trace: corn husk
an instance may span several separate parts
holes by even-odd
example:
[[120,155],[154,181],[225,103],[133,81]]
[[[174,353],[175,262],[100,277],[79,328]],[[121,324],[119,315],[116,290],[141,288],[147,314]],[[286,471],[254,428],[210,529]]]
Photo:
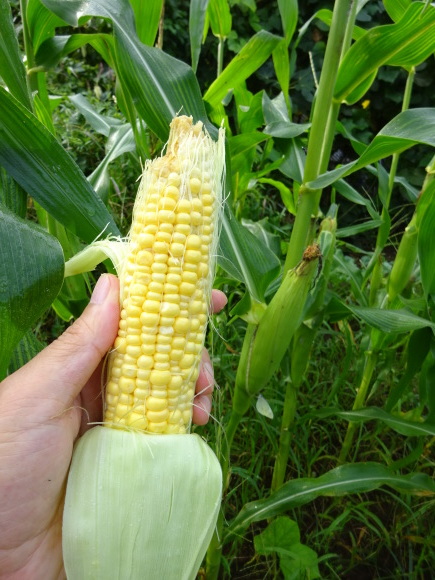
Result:
[[221,500],[221,468],[215,454],[197,434],[181,435],[146,435],[136,432],[95,426],[77,442],[70,471],[66,495],[63,528],[64,563],[68,580],[186,580],[195,578],[214,530]]

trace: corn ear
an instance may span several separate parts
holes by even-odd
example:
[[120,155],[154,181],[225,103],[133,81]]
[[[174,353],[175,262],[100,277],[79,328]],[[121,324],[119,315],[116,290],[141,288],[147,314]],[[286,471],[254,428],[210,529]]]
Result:
[[393,265],[388,281],[388,298],[391,303],[396,297],[402,293],[408,283],[416,263],[418,248],[417,214],[414,214],[402,237]]
[[218,143],[213,141],[200,123],[194,125],[191,118],[179,117],[173,120],[165,155],[146,164],[134,210],[132,228],[126,244],[119,242],[115,250],[101,243],[94,244],[94,254],[85,252],[70,268],[71,272],[90,265],[108,253],[117,261],[120,283],[121,316],[117,338],[109,357],[104,424],[89,430],[76,444],[67,485],[63,524],[63,553],[67,580],[189,580],[195,577],[215,527],[221,499],[222,471],[216,456],[198,435],[189,433],[195,382],[198,375],[211,291],[224,177],[224,133],[220,130]]
[[320,254],[320,248],[315,244],[307,248],[300,263],[293,269],[288,271],[279,289],[268,306],[257,327],[250,329],[247,344],[243,346],[242,359],[236,378],[236,387],[233,408],[237,413],[243,414],[248,408],[250,398],[264,388],[277,370],[295,332],[302,320],[305,304],[314,276],[317,271]]

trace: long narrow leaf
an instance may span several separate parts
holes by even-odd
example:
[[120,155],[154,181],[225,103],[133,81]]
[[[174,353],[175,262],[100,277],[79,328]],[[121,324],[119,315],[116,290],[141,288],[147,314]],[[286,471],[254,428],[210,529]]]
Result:
[[235,535],[241,534],[252,523],[267,519],[293,508],[310,502],[320,496],[339,496],[352,493],[368,492],[386,486],[401,492],[422,495],[435,495],[435,483],[428,475],[421,473],[411,474],[403,476],[396,474],[383,465],[375,463],[345,464],[317,478],[303,478],[287,482],[276,492],[266,499],[248,503],[242,509],[238,516],[231,523],[223,541],[228,541]]
[[135,107],[150,129],[164,142],[168,139],[170,122],[179,112],[193,116],[194,120],[201,120],[206,123],[209,131],[217,136],[217,131],[208,122],[198,83],[192,69],[186,64],[166,54],[162,50],[144,45],[137,37],[133,12],[128,0],[75,0],[71,2],[56,0],[44,0],[44,4],[70,24],[76,27],[84,16],[104,17],[111,20],[114,28],[116,53],[117,71],[123,84],[132,97]]
[[26,72],[22,61],[18,44],[13,24],[10,3],[6,0],[0,0],[0,75],[12,94],[26,107],[31,110],[31,102],[26,79]]
[[306,184],[307,188],[312,190],[321,189],[348,175],[366,166],[395,153],[401,152],[419,143],[435,147],[435,108],[419,108],[404,111],[400,113],[386,125],[375,137],[359,159],[320,176],[315,180]]
[[258,301],[264,302],[264,296],[268,286],[278,275],[280,268],[280,261],[273,252],[261,242],[247,229],[237,222],[227,206],[226,208],[220,238],[220,250],[218,261],[221,267],[237,280],[244,282],[250,295]]
[[29,195],[35,198],[46,211],[67,228],[87,242],[90,242],[104,231],[118,236],[119,232],[113,219],[102,202],[96,194],[77,165],[47,129],[35,117],[0,86],[0,162]]
[[251,38],[212,84],[204,96],[204,99],[213,107],[217,106],[232,88],[233,89],[238,86],[256,71],[268,58],[281,40],[281,38],[263,30],[261,30]]
[[198,65],[204,31],[207,9],[209,0],[191,0],[189,11],[189,31],[191,51],[192,70],[196,71]]
[[[421,2],[412,2],[399,23],[383,26],[379,26],[371,29],[348,50],[340,66],[333,97],[340,102],[346,99],[351,92],[353,98],[348,102],[355,102],[361,98],[368,88],[365,84],[366,79],[374,76],[378,68],[385,64],[395,66],[410,67],[419,65],[435,51],[435,6],[425,5]],[[362,85],[361,91],[356,89]]]
[[435,294],[435,181],[432,181],[425,189],[417,208],[417,214],[419,226],[418,241],[418,248],[422,283],[426,296]]
[[14,350],[20,340],[53,301],[60,289],[63,281],[64,262],[62,249],[57,239],[32,222],[17,217],[4,207],[0,207],[0,337],[0,380],[4,377]]
[[135,15],[136,27],[136,31],[139,38],[145,45],[154,46],[159,26],[160,19],[162,11],[163,0],[148,0],[144,3],[143,0],[130,0],[130,4],[132,5]]
[[371,407],[354,411],[345,412],[335,409],[325,409],[314,413],[315,416],[323,418],[332,416],[336,416],[355,423],[377,420],[381,421],[399,434],[407,436],[424,436],[435,437],[435,425],[422,422],[411,421],[391,414],[379,408]]
[[54,37],[56,27],[61,27],[66,26],[66,22],[51,12],[38,0],[29,0],[27,6],[27,11],[25,15],[30,36],[32,40],[32,50],[36,53],[41,44],[49,38]]

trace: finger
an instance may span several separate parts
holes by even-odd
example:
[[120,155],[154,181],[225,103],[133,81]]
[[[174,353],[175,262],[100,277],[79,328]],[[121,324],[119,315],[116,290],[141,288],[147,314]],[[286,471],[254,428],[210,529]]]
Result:
[[205,425],[208,421],[212,404],[212,395],[214,384],[214,376],[213,367],[207,350],[203,349],[202,357],[198,379],[196,385],[196,394],[194,399],[193,414],[193,422],[198,425]]
[[61,413],[73,404],[74,400],[93,373],[102,359],[113,343],[117,332],[119,316],[119,286],[117,278],[111,275],[102,275],[95,288],[90,303],[74,324],[55,341],[27,364],[5,380],[4,384],[15,386],[20,394],[20,399],[38,406],[39,417],[43,418],[45,404],[47,414]]
[[224,308],[228,301],[226,296],[223,292],[219,290],[213,289],[211,299],[212,313],[218,313]]

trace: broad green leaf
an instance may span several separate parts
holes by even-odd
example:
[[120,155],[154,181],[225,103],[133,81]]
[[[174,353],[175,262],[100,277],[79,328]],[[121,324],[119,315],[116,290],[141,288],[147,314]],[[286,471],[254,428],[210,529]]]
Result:
[[208,5],[208,15],[211,28],[214,35],[221,38],[227,38],[231,31],[232,23],[232,19],[228,0],[209,0]]
[[302,478],[285,483],[279,490],[271,494],[268,498],[247,503],[236,517],[230,524],[223,541],[226,542],[243,533],[246,528],[253,523],[271,518],[293,508],[306,504],[321,496],[340,496],[352,493],[368,492],[386,486],[402,493],[408,493],[432,497],[435,493],[435,483],[431,477],[422,473],[413,473],[403,476],[395,473],[383,465],[372,462],[362,463],[348,464],[336,468],[323,475],[316,478]]
[[87,44],[91,45],[102,57],[111,68],[114,68],[113,47],[113,36],[103,33],[98,33],[94,34],[76,34],[68,36],[57,36],[47,39],[40,47],[35,57],[37,66],[42,66],[47,69],[54,68],[62,58]]
[[104,158],[88,178],[94,189],[106,203],[110,185],[110,179],[108,168],[110,163],[122,154],[136,151],[136,145],[132,128],[129,123],[124,123],[119,119],[114,118],[99,114],[96,110],[83,95],[79,95],[70,96],[69,98],[82,114],[95,131],[104,135],[108,138],[106,145],[106,154]]
[[191,0],[189,10],[189,30],[191,54],[192,69],[196,72],[198,65],[205,25],[207,9],[209,0]]
[[57,0],[44,0],[44,4],[70,24],[76,26],[84,16],[93,16],[107,18],[112,21],[114,31],[117,71],[123,85],[123,89],[128,91],[138,112],[148,126],[164,143],[169,136],[169,124],[174,117],[181,112],[187,115],[192,115],[195,121],[203,120],[212,135],[217,135],[217,130],[208,122],[198,83],[192,69],[186,64],[168,55],[159,49],[147,46],[141,43],[136,35],[133,11],[127,0],[72,0],[68,2]]
[[271,521],[267,528],[254,537],[254,545],[256,553],[266,555],[273,553],[277,553],[279,557],[280,567],[285,580],[295,580],[299,578],[308,578],[312,579],[320,577],[317,562],[317,556],[315,552],[300,542],[300,534],[298,526],[296,522],[287,517],[281,516]]
[[101,198],[106,202],[108,197],[110,184],[110,177],[108,167],[111,162],[123,154],[136,151],[136,145],[132,129],[129,124],[124,124],[111,130],[106,146],[107,153],[104,158],[88,178],[89,181]]
[[173,118],[180,112],[187,115],[193,115],[194,121],[202,120],[211,134],[218,134],[208,122],[198,83],[192,69],[187,65],[157,49],[138,44],[125,29],[119,29],[116,35],[116,48],[118,55],[118,69],[122,82],[132,96],[135,107],[150,129],[163,141],[167,140],[169,133],[169,125]]
[[231,171],[233,179],[233,192],[235,192],[235,180],[250,172],[252,167],[258,145],[263,142],[269,139],[269,137],[263,133],[256,131],[253,132],[237,135],[228,139],[230,153],[231,155]]
[[55,27],[62,27],[66,26],[66,22],[51,12],[42,4],[40,0],[28,0],[26,15],[25,15],[34,53],[36,53],[41,44],[49,38],[55,36]]
[[64,262],[62,249],[57,239],[34,223],[17,217],[4,207],[0,207],[0,281],[0,380],[4,377],[14,350],[21,339],[53,301],[60,289],[63,281]]
[[270,225],[268,228],[268,223],[266,218],[260,221],[255,222],[251,220],[242,218],[241,222],[243,226],[249,230],[262,244],[264,246],[271,250],[276,256],[281,257],[281,246],[280,237],[276,234],[270,232]]
[[298,0],[278,0],[278,7],[281,19],[285,40],[287,45],[289,44],[292,37],[296,28],[298,20]]
[[351,422],[355,423],[376,420],[381,421],[398,433],[407,436],[424,436],[435,437],[435,424],[431,424],[424,422],[418,422],[407,419],[388,413],[382,409],[374,407],[370,407],[354,411],[345,412],[334,409],[330,409],[320,410],[314,413],[316,417],[322,417],[337,416]]
[[261,127],[264,123],[264,120],[262,108],[262,100],[263,90],[254,95],[247,90],[245,84],[243,83],[233,91],[237,107],[237,119],[239,126],[239,133],[247,133],[255,131]]
[[377,229],[382,225],[383,221],[379,217],[378,219],[370,220],[362,223],[349,226],[345,228],[340,228],[337,232],[337,238],[344,238],[356,235],[370,230]]
[[82,94],[78,94],[69,96],[69,99],[85,118],[86,120],[95,131],[107,137],[114,128],[118,128],[124,124],[122,120],[105,115],[101,115]]
[[365,206],[368,212],[372,219],[377,219],[381,217],[376,210],[371,199],[362,195],[353,187],[344,180],[338,180],[334,185],[335,189],[345,198],[355,204],[361,205]]
[[435,330],[435,324],[430,321],[405,310],[388,310],[377,308],[356,307],[347,305],[348,309],[369,325],[383,332],[392,333],[401,333],[410,332],[420,328],[429,327]]
[[275,142],[275,149],[272,153],[272,159],[275,159],[277,154],[283,156],[283,162],[280,164],[279,169],[284,175],[294,180],[298,184],[302,183],[305,164],[306,154],[301,141],[297,138],[293,139],[281,140],[279,142]]
[[104,231],[108,234],[120,235],[115,222],[77,165],[47,129],[13,97],[0,87],[0,162],[23,189],[37,201],[46,211],[67,228],[85,241],[90,242]]
[[27,196],[25,192],[0,164],[0,205],[4,206],[20,217],[25,218],[27,207]]
[[292,193],[290,189],[285,185],[283,183],[271,178],[260,178],[258,181],[272,186],[278,189],[282,200],[286,208],[292,215],[296,215],[296,207],[294,198]]
[[385,64],[407,68],[419,65],[435,51],[435,6],[427,5],[421,2],[412,2],[398,23],[389,25],[374,27],[352,45],[345,55],[339,69],[334,94],[334,98],[339,102],[345,101],[349,93],[353,93],[352,101],[358,100],[356,90],[361,85],[360,93],[358,98],[361,98],[367,89],[366,79],[373,75],[379,67]]
[[435,294],[435,180],[432,180],[425,189],[417,206],[418,232],[418,251],[420,266],[422,283],[426,296]]
[[274,50],[272,54],[274,67],[277,79],[282,91],[288,111],[291,111],[291,104],[289,96],[290,80],[290,58],[287,44],[285,39],[282,39]]
[[19,342],[13,353],[8,369],[8,374],[11,374],[20,368],[40,352],[42,351],[45,345],[37,339],[32,331],[28,331]]
[[418,108],[404,111],[400,113],[394,118],[378,133],[359,159],[320,176],[315,180],[306,184],[307,188],[311,190],[321,189],[354,172],[395,153],[399,153],[419,143],[435,147],[435,108]]
[[[320,9],[322,10],[317,11],[313,17],[320,20],[328,26],[331,26],[333,14],[332,10],[324,9]],[[352,39],[357,40],[366,34],[366,30],[360,26],[354,25],[352,32]]]
[[226,206],[220,237],[220,251],[218,257],[218,264],[234,278],[244,283],[250,295],[259,302],[264,302],[264,296],[268,286],[276,277],[280,270],[280,262],[276,255],[243,226],[239,224]]
[[414,331],[410,337],[406,351],[406,368],[399,381],[392,385],[385,407],[386,412],[391,411],[402,397],[413,388],[412,378],[420,371],[429,352],[430,347],[433,334],[430,328],[425,327]]
[[142,0],[129,0],[135,14],[136,30],[138,36],[141,42],[149,46],[153,46],[155,43],[162,11],[164,0],[146,0],[146,3]]
[[399,21],[403,16],[409,6],[413,0],[383,0],[384,7],[391,19],[395,22]]
[[281,40],[281,38],[261,29],[244,46],[241,50],[231,61],[221,74],[211,85],[204,96],[204,100],[212,107],[218,106],[221,101],[225,98],[228,92],[238,86],[254,73],[268,58]]
[[0,0],[0,75],[14,97],[30,110],[32,109],[30,96],[27,85],[26,71],[22,61],[20,51],[13,24],[10,3],[6,0]]
[[283,93],[280,93],[276,98],[272,100],[264,93],[262,102],[264,118],[266,125],[263,132],[274,137],[285,138],[293,138],[302,134],[308,130],[310,126],[310,123],[302,124],[293,123],[289,118],[289,115]]

